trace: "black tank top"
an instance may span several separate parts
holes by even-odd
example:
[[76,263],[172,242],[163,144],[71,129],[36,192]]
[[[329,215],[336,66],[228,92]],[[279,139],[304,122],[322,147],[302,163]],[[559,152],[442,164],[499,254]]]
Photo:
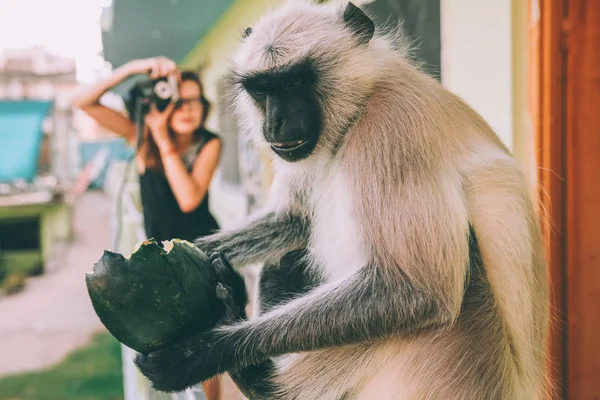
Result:
[[[158,241],[167,240],[177,238],[191,241],[199,237],[208,235],[220,229],[218,223],[209,210],[209,196],[208,191],[201,203],[194,211],[187,213],[182,212],[166,177],[163,171],[158,169],[146,169],[139,177],[141,198],[143,209],[145,231],[147,238],[153,238]],[[219,137],[211,132],[203,129],[197,133],[194,142],[182,157],[184,164],[190,173],[194,163],[201,149],[210,140]]]

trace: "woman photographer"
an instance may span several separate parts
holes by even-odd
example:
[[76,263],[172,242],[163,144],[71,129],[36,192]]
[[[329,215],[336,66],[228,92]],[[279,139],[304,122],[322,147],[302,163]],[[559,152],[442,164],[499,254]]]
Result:
[[[99,100],[102,95],[128,77],[135,74],[149,74],[151,79],[172,75],[178,76],[179,99],[169,104],[162,113],[152,106],[144,119],[144,134],[142,143],[136,155],[136,162],[139,178],[146,236],[160,241],[176,238],[191,240],[207,235],[220,228],[208,207],[208,189],[219,160],[221,145],[220,137],[204,128],[210,105],[204,96],[201,80],[195,73],[178,70],[174,62],[162,57],[132,61],[116,69],[110,77],[89,87],[74,100],[74,104],[96,120],[99,124],[120,135],[135,146],[137,139],[137,129],[135,123],[135,113],[136,89],[132,90],[126,102],[129,118],[116,111],[100,104]],[[219,381],[215,379],[203,385],[208,400],[216,400],[220,398]]]

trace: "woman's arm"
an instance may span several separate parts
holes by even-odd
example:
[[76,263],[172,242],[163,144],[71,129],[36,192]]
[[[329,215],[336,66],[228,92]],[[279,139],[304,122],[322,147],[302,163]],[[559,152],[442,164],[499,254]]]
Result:
[[176,146],[168,132],[168,120],[175,106],[171,102],[164,111],[160,113],[153,105],[144,119],[159,150],[164,172],[180,208],[185,214],[194,211],[205,197],[220,157],[221,141],[217,138],[209,140],[203,147],[195,162],[190,175]]
[[220,139],[214,138],[205,144],[194,164],[191,174],[189,174],[179,154],[173,145],[158,145],[161,155],[164,171],[180,208],[185,213],[192,212],[202,201],[208,191],[209,186],[219,161],[221,145]]
[[87,87],[80,92],[73,100],[73,105],[77,106],[104,127],[124,137],[131,142],[135,141],[136,133],[135,125],[125,116],[118,112],[100,104],[99,100],[103,94],[124,80],[131,75],[139,73],[150,73],[152,78],[168,75],[176,71],[176,66],[174,62],[162,57],[148,59],[134,60],[116,69],[112,75],[105,79]]

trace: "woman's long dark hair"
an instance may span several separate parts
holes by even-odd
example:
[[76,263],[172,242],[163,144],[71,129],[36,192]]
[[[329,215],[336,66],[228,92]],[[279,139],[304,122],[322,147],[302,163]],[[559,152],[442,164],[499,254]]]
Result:
[[[162,169],[162,164],[159,150],[150,132],[146,130],[144,133],[144,139],[138,151],[138,153],[141,157],[146,168]],[[200,92],[200,100],[203,113],[200,124],[194,135],[196,138],[202,135],[207,118],[211,109],[211,104],[205,97],[204,87],[198,74],[193,71],[185,70],[180,72],[180,76],[181,82],[188,81],[194,82],[199,86]],[[130,91],[125,101],[130,120],[136,122],[135,108],[136,100],[140,95],[140,89],[137,84]],[[175,133],[169,128],[169,134],[173,140],[175,137]]]

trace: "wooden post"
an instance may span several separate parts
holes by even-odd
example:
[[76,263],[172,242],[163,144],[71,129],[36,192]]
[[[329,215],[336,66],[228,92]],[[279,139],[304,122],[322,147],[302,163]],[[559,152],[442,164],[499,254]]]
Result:
[[536,155],[542,204],[549,217],[544,223],[544,233],[549,260],[553,320],[549,344],[550,361],[548,371],[557,390],[553,394],[552,399],[600,399],[600,344],[596,336],[600,331],[600,322],[596,309],[600,295],[600,126],[600,39],[600,0],[529,0],[530,88],[530,113],[536,139]]
[[568,318],[566,343],[568,350],[566,356],[569,399],[600,399],[600,316],[598,309],[600,302],[600,0],[569,0],[564,26],[564,45],[566,57],[565,70],[566,89],[564,93],[565,109],[564,128],[565,132],[564,143],[566,182],[565,210],[566,250],[565,264],[566,270],[566,314]]
[[529,74],[529,108],[535,139],[537,174],[541,204],[540,214],[543,218],[543,230],[549,266],[552,317],[549,342],[548,374],[555,388],[551,399],[563,399],[565,387],[564,376],[564,297],[564,223],[563,219],[564,187],[564,163],[562,118],[563,114],[563,83],[562,28],[563,6],[561,1],[547,0],[529,0],[528,10]]

